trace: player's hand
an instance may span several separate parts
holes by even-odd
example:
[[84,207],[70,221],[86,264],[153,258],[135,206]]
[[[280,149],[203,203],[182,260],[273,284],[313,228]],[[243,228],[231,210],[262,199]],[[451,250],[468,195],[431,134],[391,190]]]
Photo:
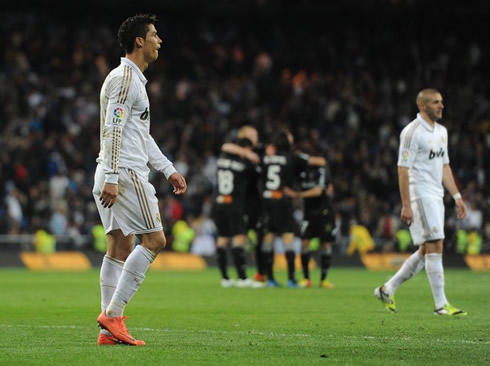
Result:
[[455,201],[456,207],[457,213],[456,211],[457,217],[458,219],[462,219],[466,216],[467,210],[466,211],[466,206],[463,199],[461,198],[460,198]]
[[99,195],[99,199],[104,208],[110,208],[113,206],[117,199],[118,193],[118,184],[106,183],[104,183],[101,194]]
[[414,217],[412,209],[410,205],[404,206],[406,205],[403,205],[401,211],[401,216],[400,214],[401,221],[410,226],[413,222]]
[[185,179],[180,173],[176,172],[175,172],[168,178],[168,182],[173,186],[173,193],[177,195],[185,193],[187,189],[187,184]]
[[244,157],[249,160],[253,163],[257,164],[260,163],[260,158],[258,154],[250,150],[245,153]]
[[294,198],[298,197],[298,193],[290,188],[288,187],[284,187],[283,191],[285,195],[289,197]]

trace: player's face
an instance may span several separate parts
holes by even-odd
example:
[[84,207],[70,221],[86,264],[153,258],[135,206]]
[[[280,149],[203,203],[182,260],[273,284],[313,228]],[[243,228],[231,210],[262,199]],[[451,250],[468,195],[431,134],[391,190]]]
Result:
[[429,94],[427,102],[424,106],[425,111],[427,115],[432,121],[436,121],[441,119],[442,118],[442,114],[444,107],[442,98],[441,94],[437,93]]
[[258,134],[256,129],[252,128],[251,128],[247,130],[247,138],[252,142],[253,146],[257,145],[258,141]]
[[148,32],[147,32],[143,48],[146,61],[149,63],[153,62],[157,59],[159,54],[159,50],[163,41],[158,35],[154,25],[149,23],[148,28]]

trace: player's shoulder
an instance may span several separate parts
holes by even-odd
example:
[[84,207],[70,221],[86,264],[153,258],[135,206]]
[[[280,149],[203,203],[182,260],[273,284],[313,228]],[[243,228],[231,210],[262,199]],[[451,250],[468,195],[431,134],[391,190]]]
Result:
[[138,78],[131,66],[122,63],[110,72],[106,79],[105,83],[106,89],[106,93],[117,99],[118,103],[124,104],[129,100],[133,100],[138,93]]
[[416,118],[405,126],[402,130],[401,134],[411,133],[415,133],[415,131],[420,130],[420,128],[422,125],[422,121],[418,118]]
[[400,135],[404,141],[410,141],[424,133],[423,122],[423,121],[417,118],[411,122],[406,125],[402,130]]
[[112,70],[106,78],[116,84],[122,85],[123,84],[127,86],[133,84],[138,81],[138,77],[132,67],[122,62],[120,65]]
[[435,126],[438,130],[439,129],[440,132],[447,134],[447,128],[443,125],[437,122],[436,121]]

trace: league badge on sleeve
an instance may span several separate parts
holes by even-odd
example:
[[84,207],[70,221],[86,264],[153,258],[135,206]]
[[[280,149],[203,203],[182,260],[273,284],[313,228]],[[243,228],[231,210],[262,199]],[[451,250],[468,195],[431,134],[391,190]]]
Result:
[[402,160],[402,162],[406,163],[407,162],[410,160],[410,151],[408,149],[404,149],[401,154]]
[[113,114],[114,118],[113,119],[113,123],[118,124],[120,124],[122,121],[124,114],[124,110],[120,107],[116,107],[114,110]]

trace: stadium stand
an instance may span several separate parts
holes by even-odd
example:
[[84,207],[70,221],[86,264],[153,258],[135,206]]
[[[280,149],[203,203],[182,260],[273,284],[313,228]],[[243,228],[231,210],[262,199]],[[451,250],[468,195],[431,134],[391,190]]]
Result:
[[[151,99],[152,136],[189,182],[188,194],[175,198],[161,174],[151,178],[162,200],[161,211],[169,236],[174,223],[182,219],[196,229],[209,214],[214,181],[216,157],[223,142],[233,137],[238,127],[248,123],[257,127],[262,138],[281,126],[290,128],[298,140],[313,140],[324,151],[330,163],[336,192],[340,244],[347,240],[351,223],[364,225],[373,236],[378,251],[397,251],[399,204],[396,165],[399,131],[416,116],[414,97],[419,89],[429,86],[441,90],[446,104],[444,122],[451,134],[450,151],[451,164],[470,210],[467,221],[457,222],[451,209],[446,212],[447,251],[465,253],[470,244],[463,234],[477,233],[480,243],[479,252],[490,252],[490,131],[489,54],[486,42],[490,5],[480,1],[457,8],[452,1],[436,11],[436,4],[426,4],[426,12],[415,11],[422,1],[353,1],[333,2],[311,1],[189,1],[163,2],[134,10],[155,12],[162,19],[158,29],[164,41],[160,59],[147,71],[148,93]],[[22,11],[20,4],[1,5],[0,19],[0,235],[36,234],[40,229],[62,238],[59,250],[90,247],[93,227],[99,223],[91,192],[98,148],[99,121],[98,92],[107,72],[119,63],[120,51],[113,28],[133,9],[127,1],[87,1],[75,7],[76,21],[61,8],[49,7],[56,2],[47,1]],[[3,235],[0,246],[16,246],[17,241]],[[466,21],[471,18],[471,33]]]

